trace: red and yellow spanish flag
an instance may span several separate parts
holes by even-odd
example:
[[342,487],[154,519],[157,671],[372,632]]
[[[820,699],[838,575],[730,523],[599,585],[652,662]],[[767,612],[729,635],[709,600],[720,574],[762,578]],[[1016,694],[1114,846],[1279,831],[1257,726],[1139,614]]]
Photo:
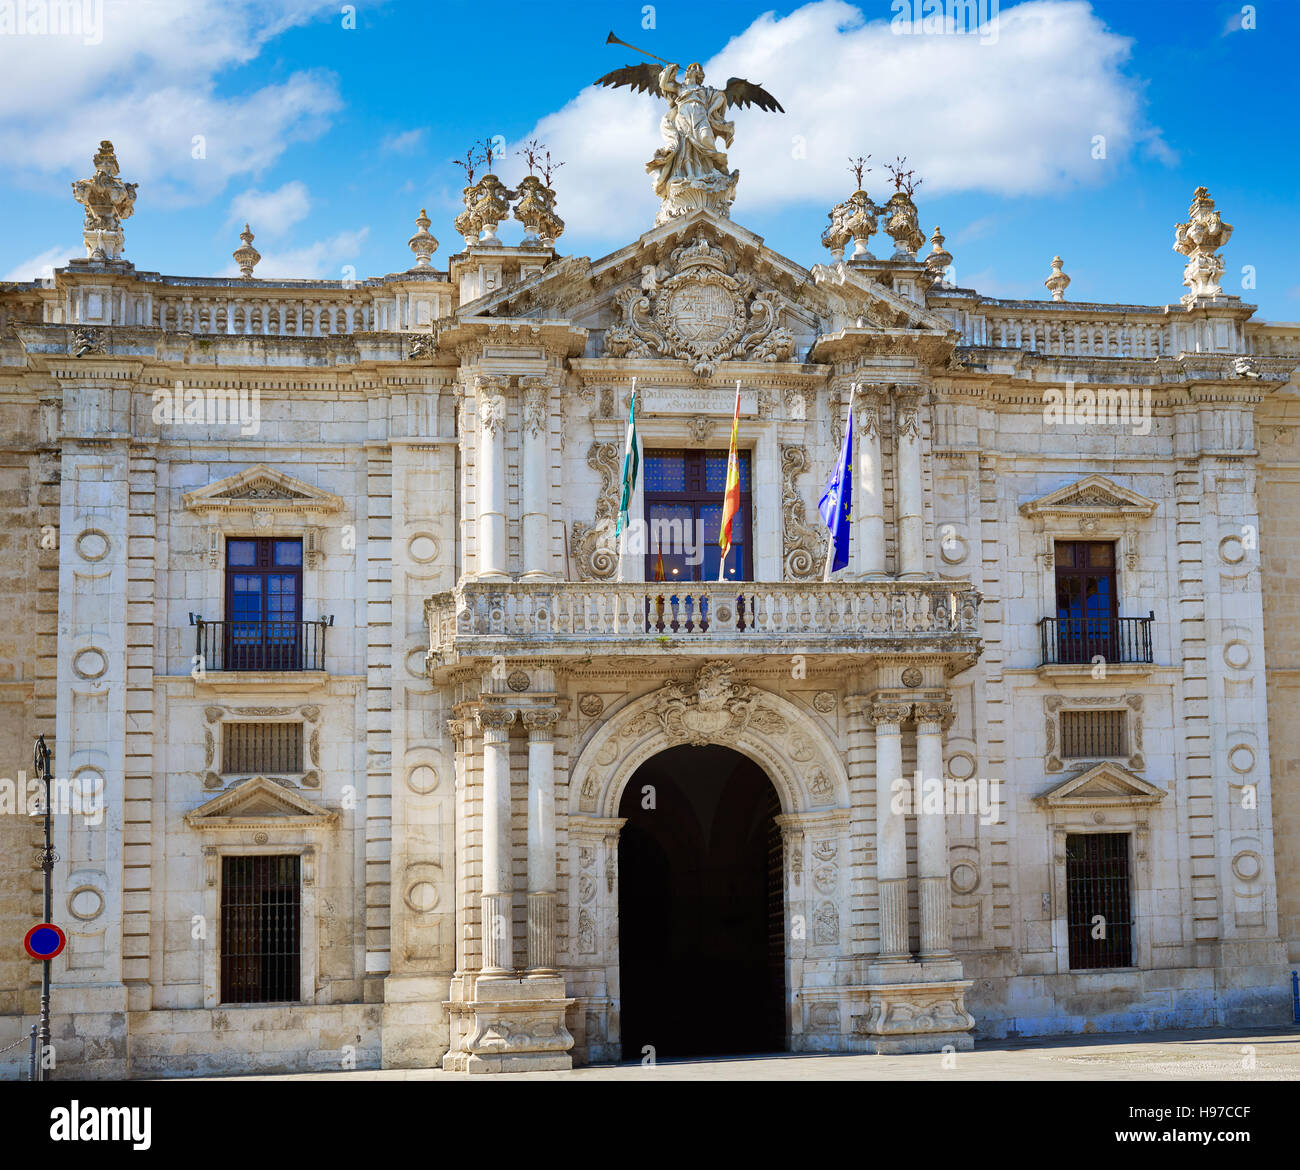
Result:
[[661,548],[657,548],[657,553],[653,579],[656,582],[664,582],[666,577]]
[[719,543],[721,551],[718,581],[725,581],[725,564],[731,545],[732,522],[740,507],[739,466],[737,443],[740,403],[740,380],[737,380],[736,396],[726,477]]

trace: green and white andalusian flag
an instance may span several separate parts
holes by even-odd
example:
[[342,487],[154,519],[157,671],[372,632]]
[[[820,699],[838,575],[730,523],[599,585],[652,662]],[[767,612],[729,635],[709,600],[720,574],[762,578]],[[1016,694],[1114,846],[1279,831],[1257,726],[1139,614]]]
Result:
[[639,455],[635,419],[636,393],[636,380],[633,379],[625,446],[625,454],[622,478],[622,491],[616,528],[616,540],[622,533],[629,525],[629,510],[639,471]]

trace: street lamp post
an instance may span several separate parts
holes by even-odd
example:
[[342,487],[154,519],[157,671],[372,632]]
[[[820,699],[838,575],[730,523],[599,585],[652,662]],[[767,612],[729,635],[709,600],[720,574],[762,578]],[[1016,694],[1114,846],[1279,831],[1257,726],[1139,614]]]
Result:
[[[51,778],[50,764],[52,756],[42,733],[36,742],[34,750],[34,763],[36,774],[42,777],[44,784],[44,847],[41,853],[41,866],[44,876],[43,922],[52,921],[52,876],[56,856],[52,843]],[[39,1059],[37,1063],[37,1075],[40,1080],[46,1079],[45,1056],[49,1049],[50,1035],[51,959],[43,959],[42,991],[40,1008]]]

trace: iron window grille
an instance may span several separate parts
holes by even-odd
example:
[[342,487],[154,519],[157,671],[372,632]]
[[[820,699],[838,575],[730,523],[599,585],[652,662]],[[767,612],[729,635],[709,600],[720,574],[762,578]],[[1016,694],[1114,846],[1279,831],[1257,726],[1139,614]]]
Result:
[[1125,833],[1067,834],[1066,847],[1066,884],[1069,960],[1071,969],[1125,968],[1133,965],[1132,895],[1130,873],[1130,835]]
[[301,998],[301,906],[300,857],[294,855],[223,856],[222,861],[221,913],[221,1000],[226,1003],[294,1002]]
[[1126,756],[1126,712],[1122,709],[1064,711],[1060,715],[1062,758],[1081,759],[1112,758]]
[[295,774],[303,772],[303,724],[298,722],[225,722],[222,726],[222,774]]

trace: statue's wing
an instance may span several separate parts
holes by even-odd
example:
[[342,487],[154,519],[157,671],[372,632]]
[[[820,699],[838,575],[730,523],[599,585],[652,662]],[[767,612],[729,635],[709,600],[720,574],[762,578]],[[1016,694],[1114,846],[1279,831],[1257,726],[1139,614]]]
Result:
[[766,111],[786,112],[773,96],[760,86],[743,79],[732,77],[727,83],[725,90],[728,105],[744,107],[753,104]]
[[659,84],[660,67],[647,63],[630,65],[613,71],[598,79],[594,84],[611,87],[628,87],[637,92],[645,91],[655,96],[663,96]]

